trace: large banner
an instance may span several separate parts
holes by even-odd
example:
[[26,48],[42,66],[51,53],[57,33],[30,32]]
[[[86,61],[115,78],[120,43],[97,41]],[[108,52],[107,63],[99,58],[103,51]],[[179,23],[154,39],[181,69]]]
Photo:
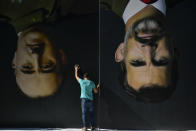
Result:
[[195,33],[195,25],[194,1],[170,0],[119,0],[87,0],[83,1],[77,0],[54,0],[50,1],[34,0],[3,0],[0,2],[1,56],[1,65],[0,118],[0,128],[78,128],[85,130],[88,128],[119,129],[131,130],[136,129],[170,129],[174,130],[185,129],[196,129],[196,115],[195,90],[194,78],[196,64],[194,60],[195,41],[194,37]]

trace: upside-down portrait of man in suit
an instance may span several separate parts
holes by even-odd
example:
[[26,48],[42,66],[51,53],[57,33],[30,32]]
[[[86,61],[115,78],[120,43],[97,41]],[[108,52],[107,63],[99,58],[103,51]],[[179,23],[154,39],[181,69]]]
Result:
[[[97,1],[88,0],[84,2],[77,0],[70,0],[66,1],[62,0],[48,0],[44,1],[40,0],[32,0],[28,1],[22,0],[11,0],[7,1],[0,1],[0,21],[2,21],[1,26],[8,25],[1,29],[5,40],[1,45],[11,45],[9,46],[4,46],[1,50],[12,50],[12,54],[4,53],[5,59],[10,59],[2,63],[7,65],[2,72],[2,74],[7,74],[7,77],[1,79],[1,81],[8,84],[2,85],[1,99],[2,107],[0,110],[0,127],[5,127],[14,128],[19,127],[26,128],[63,127],[61,128],[81,127],[81,122],[80,101],[78,97],[81,89],[76,87],[79,86],[74,78],[74,71],[73,66],[77,61],[85,71],[91,72],[92,79],[96,81],[97,66],[97,49],[98,43],[92,41],[98,40],[98,21],[97,16],[98,6]],[[82,61],[87,61],[92,64],[85,65]],[[79,56],[80,52],[84,55]],[[81,44],[82,41],[86,44]],[[87,51],[88,48],[92,49]]]
[[[170,43],[158,43],[157,47],[153,47],[153,45],[141,44],[146,41],[142,41],[136,36],[143,37],[135,32],[140,31],[136,29],[130,35],[129,42],[125,45],[125,35],[128,30],[122,18],[122,15],[126,6],[129,1],[124,1],[122,2],[105,0],[102,4],[103,9],[101,11],[101,30],[102,34],[101,41],[101,82],[103,82],[101,90],[103,99],[101,102],[106,104],[101,104],[103,108],[107,111],[105,115],[100,114],[105,121],[101,123],[105,128],[109,125],[116,129],[139,129],[137,130],[146,129],[172,129],[176,130],[185,129],[194,129],[196,128],[194,124],[196,112],[195,114],[196,105],[194,101],[196,98],[194,94],[195,90],[195,80],[194,76],[195,72],[195,61],[191,58],[194,58],[195,42],[194,36],[195,26],[195,13],[193,13],[195,9],[194,1],[181,1],[166,0],[167,12],[165,16],[159,10],[159,14],[165,17],[164,20],[157,23],[165,22],[166,34],[169,34],[169,40],[171,40],[172,44],[168,45]],[[150,90],[147,92],[140,92],[134,87],[142,87],[142,82],[146,82],[151,78],[145,79],[144,75],[149,75],[152,73],[151,75],[156,75],[156,79],[152,81],[163,85],[163,77],[157,74],[162,73],[163,76],[177,75],[178,80],[177,85],[172,87],[170,91],[171,95],[167,97],[160,98],[158,90],[151,94],[154,91]],[[170,59],[168,66],[157,66],[155,61],[153,59],[158,60],[159,56],[167,54],[168,52],[170,57],[177,56],[178,67],[175,68],[171,66],[175,59]],[[123,47],[125,49],[120,51],[118,56],[116,53],[116,58],[124,58],[120,63],[115,61],[120,59],[115,59],[114,55],[119,47]],[[134,61],[129,61],[134,58],[142,58],[134,62],[140,65],[136,67],[132,65]],[[175,78],[169,77],[168,79],[172,85],[176,82],[171,80]],[[148,8],[153,8],[157,10],[153,5],[148,5]],[[138,2],[147,8],[145,4],[141,1]],[[136,77],[133,82],[131,78],[133,75]],[[166,44],[170,48],[163,48]],[[179,74],[172,72],[178,70]],[[140,99],[142,94],[145,98]],[[173,1],[177,5],[173,6]],[[123,71],[121,63],[124,65]],[[150,70],[147,69],[149,63]],[[179,49],[180,56],[177,54]],[[171,54],[174,50],[175,55]],[[177,53],[175,47],[178,47]],[[168,74],[165,74],[169,68]],[[148,23],[150,19],[145,21]],[[143,27],[142,23],[139,27]],[[137,73],[141,73],[138,77]],[[145,39],[149,38],[147,35]],[[134,1],[130,0],[130,3]],[[144,9],[142,5],[142,11]],[[138,22],[142,22],[139,19]],[[137,26],[137,21],[135,25]]]
[[[90,13],[95,12],[96,2],[90,2],[92,7],[87,10],[79,11],[83,9],[77,7],[80,2],[72,0],[70,1],[54,1],[56,0],[42,2],[44,1],[36,0],[31,7],[30,5],[31,1],[2,1],[2,6],[1,10],[2,18],[7,19],[11,24],[15,26],[16,31],[18,35],[17,47],[15,53],[12,63],[12,68],[15,70],[16,80],[18,86],[24,94],[32,98],[45,97],[53,95],[58,89],[62,83],[63,79],[63,76],[67,62],[66,53],[63,49],[60,49],[58,41],[55,35],[55,22],[62,17],[70,13],[81,14],[86,14]],[[20,9],[16,8],[20,6]]]
[[[113,0],[113,10],[117,12],[117,14],[122,15],[125,25],[125,35],[124,42],[120,43],[116,50],[115,55],[115,61],[121,64],[121,74],[120,79],[122,87],[124,88],[129,95],[134,96],[138,100],[146,102],[156,102],[163,101],[169,97],[170,97],[175,88],[176,83],[177,79],[177,56],[175,47],[172,39],[169,34],[165,20],[166,18],[166,3],[169,4],[169,1],[161,0],[153,0],[149,1],[141,0],[132,0],[128,1],[124,1],[118,6]],[[107,7],[108,2],[106,1],[102,3]],[[125,9],[122,6],[126,5]],[[122,8],[120,11],[119,8]]]

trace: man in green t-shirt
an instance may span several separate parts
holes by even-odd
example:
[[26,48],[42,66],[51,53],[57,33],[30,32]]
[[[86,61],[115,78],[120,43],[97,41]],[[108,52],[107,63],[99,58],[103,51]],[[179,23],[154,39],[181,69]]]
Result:
[[82,130],[85,131],[87,130],[87,124],[88,126],[87,117],[87,113],[91,114],[90,115],[90,120],[91,130],[95,129],[94,128],[94,115],[93,98],[93,92],[96,93],[98,93],[99,84],[96,86],[98,87],[96,87],[94,82],[89,79],[89,77],[88,73],[84,73],[83,78],[82,80],[78,75],[79,65],[75,65],[75,77],[78,82],[79,82],[81,89],[81,97],[80,95],[81,100],[82,116],[83,126]]

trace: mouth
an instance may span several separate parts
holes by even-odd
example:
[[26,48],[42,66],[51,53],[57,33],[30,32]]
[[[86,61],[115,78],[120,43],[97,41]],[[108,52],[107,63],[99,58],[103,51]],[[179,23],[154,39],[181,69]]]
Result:
[[26,44],[27,47],[34,48],[38,48],[43,45],[41,44]]
[[153,34],[149,34],[139,33],[137,36],[142,39],[148,39],[146,40],[151,39],[153,39],[151,38],[155,35]]
[[161,38],[163,37],[152,33],[139,33],[139,34],[135,36],[136,41],[140,42],[142,44],[155,45],[157,41]]

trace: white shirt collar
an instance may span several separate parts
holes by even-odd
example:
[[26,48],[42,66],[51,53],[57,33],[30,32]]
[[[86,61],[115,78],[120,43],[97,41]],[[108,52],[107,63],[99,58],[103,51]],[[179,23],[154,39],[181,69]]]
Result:
[[[130,17],[134,16],[134,15],[147,6],[149,4],[146,4],[139,0],[130,0],[127,5],[123,14],[123,19],[125,23],[126,25],[126,23]],[[155,2],[156,3],[150,4],[153,6],[165,15],[166,15],[166,5],[165,0],[159,0]]]

